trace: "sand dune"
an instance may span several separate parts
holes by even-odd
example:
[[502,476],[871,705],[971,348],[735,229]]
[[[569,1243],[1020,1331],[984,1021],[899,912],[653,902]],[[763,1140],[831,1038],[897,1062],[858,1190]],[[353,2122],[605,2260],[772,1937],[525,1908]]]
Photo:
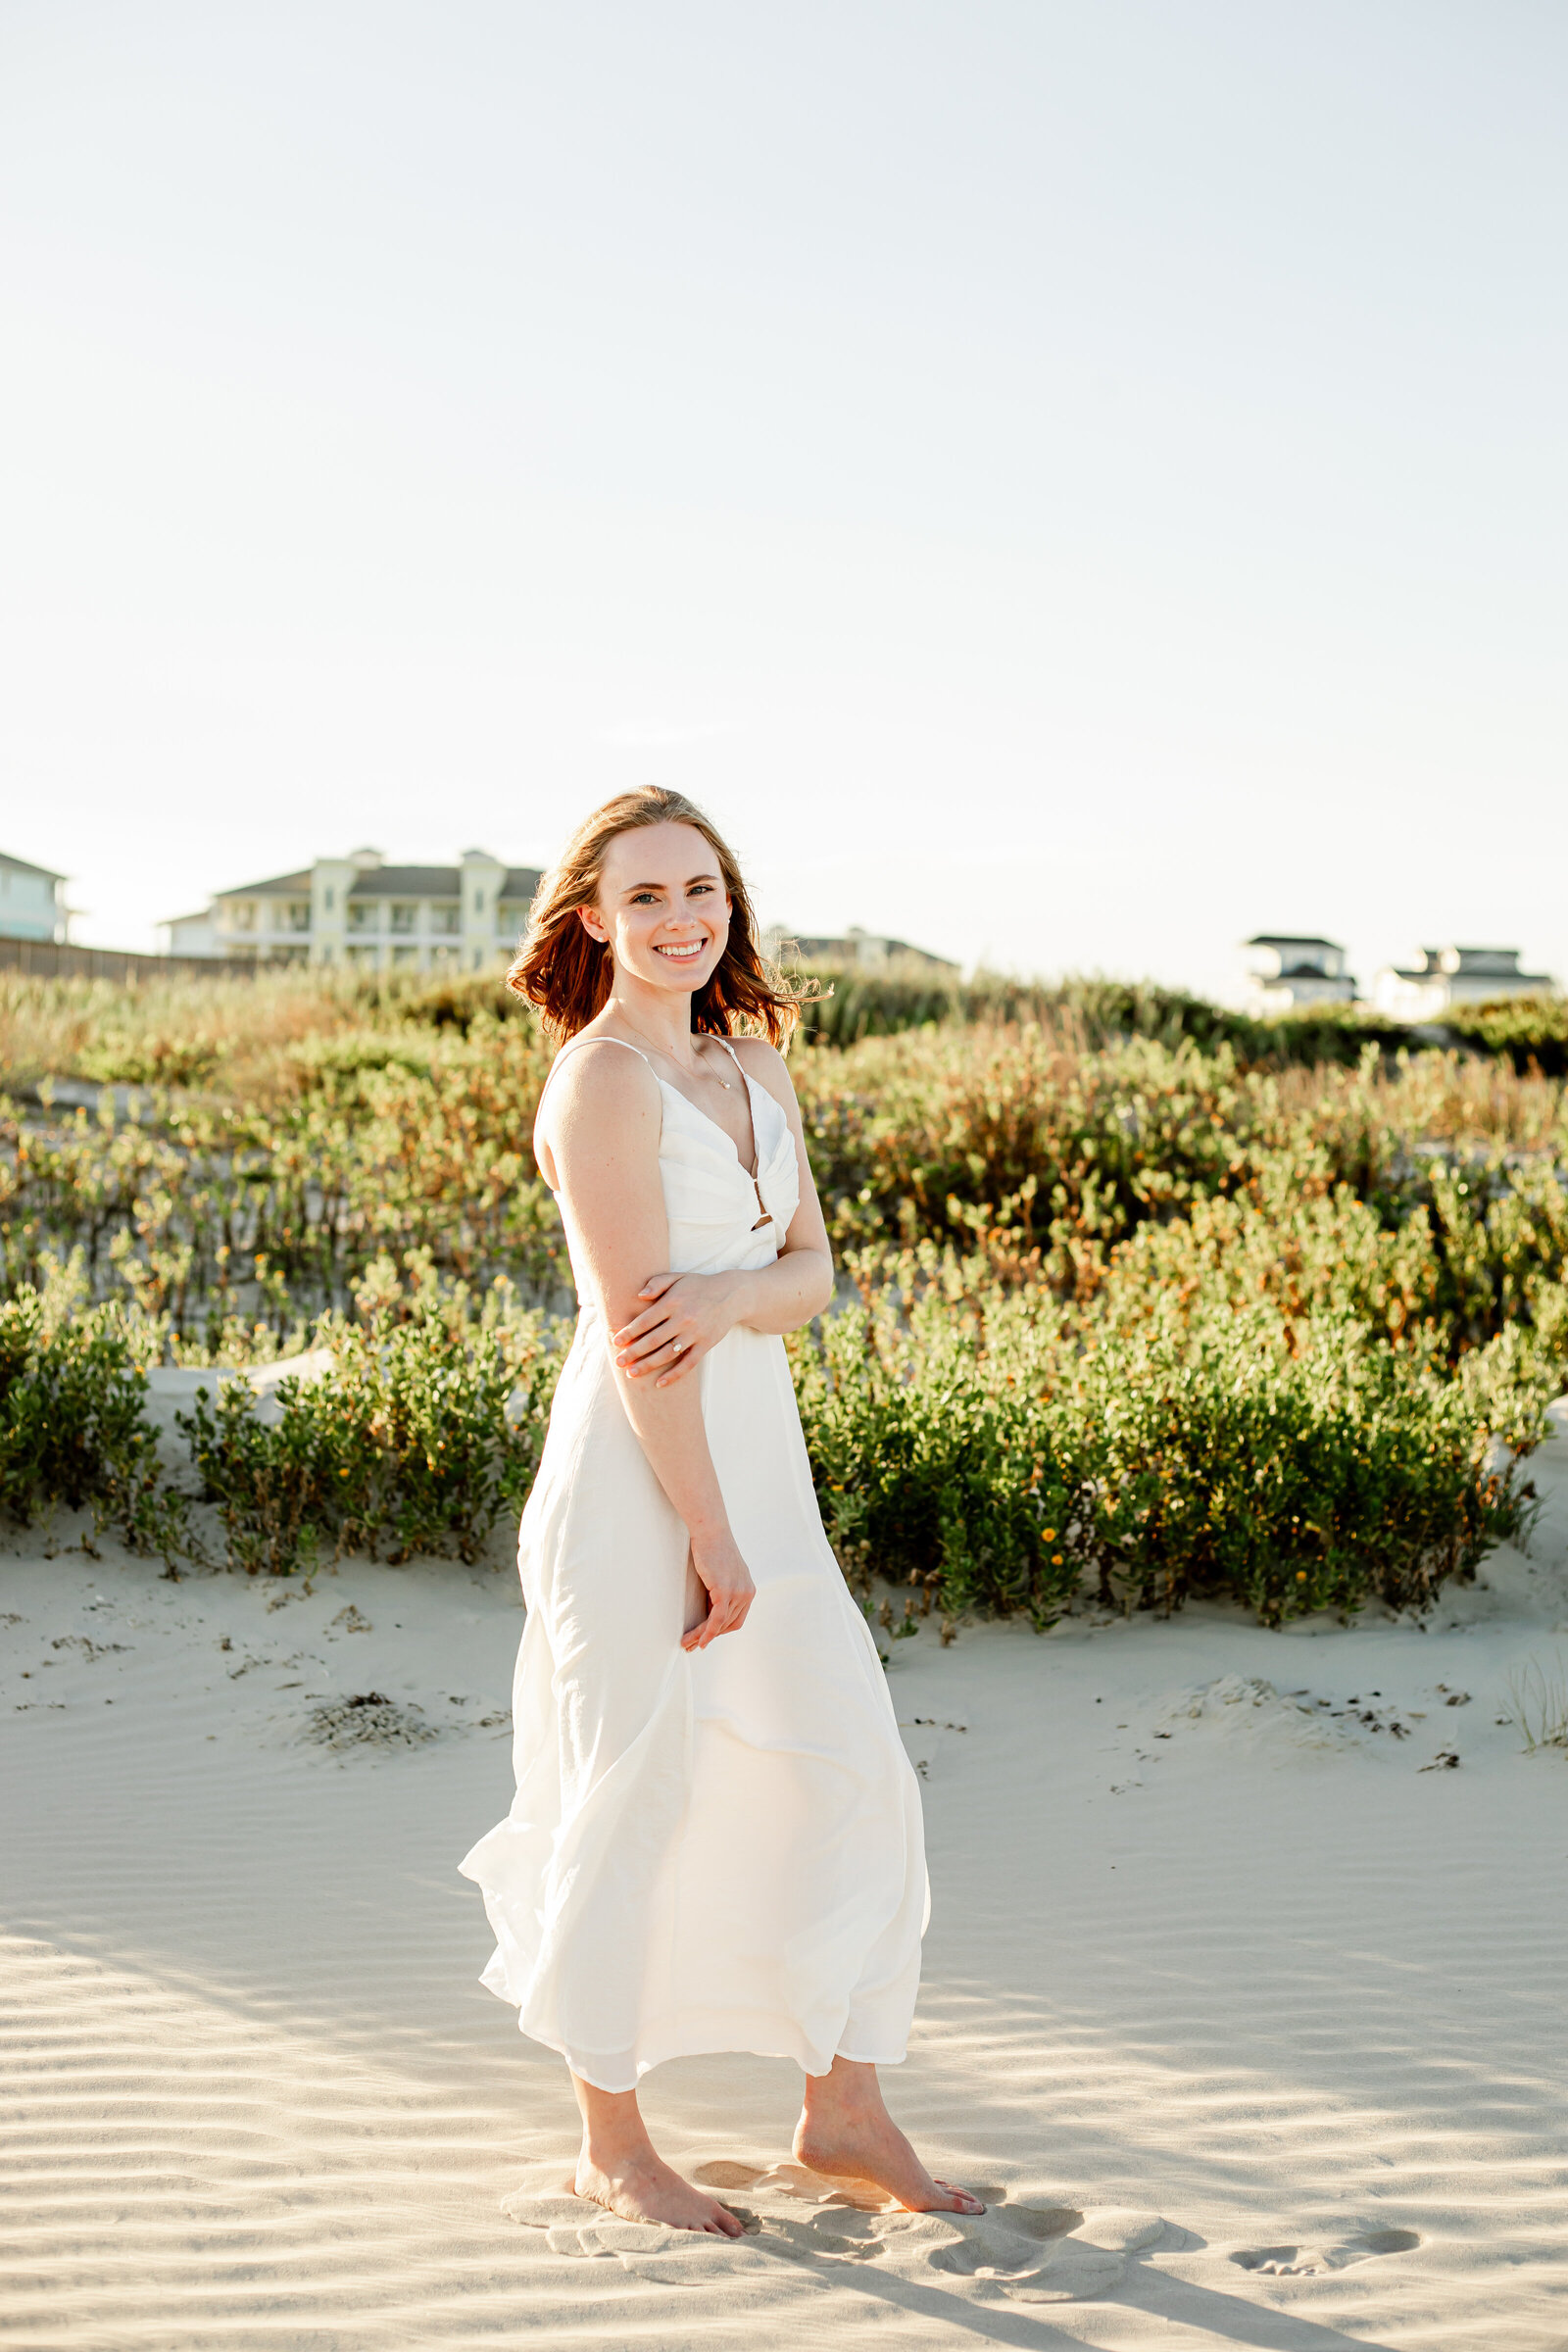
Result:
[[[667,2148],[750,2217],[734,2245],[623,2230],[563,2193],[573,2113],[563,2072],[474,1982],[489,1949],[481,1909],[454,1864],[511,1786],[505,1709],[519,1615],[510,1576],[431,1564],[322,1575],[309,1594],[220,1576],[168,1584],[145,1564],[30,1546],[0,1559],[0,1752],[5,1778],[0,2335],[26,2346],[446,2346],[513,2339],[608,2345],[1253,2346],[1311,2352],[1361,2344],[1544,2351],[1568,2344],[1563,1980],[1568,1753],[1527,1753],[1506,1715],[1510,1671],[1568,1649],[1568,1435],[1540,1457],[1548,1506],[1530,1560],[1505,1554],[1420,1629],[1384,1620],[1268,1635],[1219,1610],[1159,1624],[968,1629],[945,1651],[929,1633],[892,1645],[891,1684],[925,1784],[936,1902],[915,2047],[891,2095],[941,2170],[982,2187],[992,2208],[979,2223],[884,2215],[787,2164],[796,2079],[786,2065],[736,2057],[676,2064],[651,2077],[647,2103]],[[351,1738],[358,1720],[429,1735],[393,1746]]]

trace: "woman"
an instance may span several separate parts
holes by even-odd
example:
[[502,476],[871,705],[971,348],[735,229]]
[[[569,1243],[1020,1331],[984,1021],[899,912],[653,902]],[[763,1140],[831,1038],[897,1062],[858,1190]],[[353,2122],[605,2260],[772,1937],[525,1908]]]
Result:
[[521,2029],[566,2057],[584,2124],[574,2189],[621,2216],[734,2236],[742,2225],[657,2156],[637,2105],[639,2077],[665,2057],[730,2049],[794,2057],[807,2075],[794,2154],[814,2171],[870,2181],[910,2210],[981,2211],[968,2193],[933,2180],[885,2111],[875,2068],[904,2058],[927,1908],[920,1804],[872,1640],[822,1533],[781,1338],[828,1306],[834,1270],[781,1043],[797,1017],[794,1000],[761,963],[740,871],[713,828],[683,796],[652,788],[615,799],[587,820],[541,888],[510,982],[564,1039],[534,1125],[535,1156],[561,1206],[581,1308],[518,1544],[527,1616],[514,1692],[516,1796],[510,1815],[461,1865],[481,1886],[499,1945],[482,1981],[519,2008]]

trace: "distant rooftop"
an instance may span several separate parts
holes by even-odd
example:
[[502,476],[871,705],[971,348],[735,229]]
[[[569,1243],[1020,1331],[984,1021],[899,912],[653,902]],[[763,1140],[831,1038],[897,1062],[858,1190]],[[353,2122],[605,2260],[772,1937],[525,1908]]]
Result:
[[1341,944],[1316,935],[1257,934],[1244,944],[1250,947],[1263,946],[1281,949],[1301,948],[1334,949],[1343,952]]
[[294,873],[262,881],[215,894],[219,900],[249,898],[267,896],[291,896],[310,895],[312,877],[310,868]]
[[65,881],[68,877],[51,869],[43,868],[5,853],[0,853],[0,864],[12,871],[28,874],[52,882]]
[[900,939],[869,933],[858,926],[851,926],[843,936],[804,935],[781,925],[769,925],[764,934],[769,954],[791,949],[807,959],[850,963],[866,970],[901,964],[957,972],[960,964]]
[[[459,898],[463,884],[463,868],[456,866],[418,866],[401,867],[384,865],[374,869],[363,869],[348,890],[350,898],[388,897],[415,899]],[[540,880],[539,868],[507,869],[499,889],[503,898],[531,898]]]
[[[462,890],[463,870],[460,866],[396,866],[363,863],[368,854],[361,851],[351,860],[359,869],[348,889],[350,898],[459,899]],[[277,897],[299,898],[311,895],[313,876],[311,868],[216,893],[218,901]],[[541,876],[538,868],[506,869],[500,895],[509,898],[531,898]]]

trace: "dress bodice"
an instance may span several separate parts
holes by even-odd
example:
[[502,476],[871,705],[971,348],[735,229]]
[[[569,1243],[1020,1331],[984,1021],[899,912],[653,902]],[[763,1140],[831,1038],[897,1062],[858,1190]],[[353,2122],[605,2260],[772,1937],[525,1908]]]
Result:
[[659,1079],[663,1107],[660,1147],[660,1163],[670,1236],[670,1271],[679,1272],[754,1269],[775,1260],[801,1198],[795,1141],[784,1112],[772,1094],[743,1071],[750,1102],[759,1167],[755,1180],[744,1168],[730,1136],[668,1082]]
[[[757,1177],[746,1172],[733,1139],[641,1055],[660,1087],[662,1111],[659,1154],[669,1236],[668,1271],[678,1273],[755,1270],[775,1261],[800,1200],[800,1178],[794,1137],[785,1112],[771,1093],[749,1076],[737,1055],[732,1055],[747,1089],[757,1152]],[[574,1245],[573,1221],[564,1201],[561,1202],[579,1301],[590,1303]]]

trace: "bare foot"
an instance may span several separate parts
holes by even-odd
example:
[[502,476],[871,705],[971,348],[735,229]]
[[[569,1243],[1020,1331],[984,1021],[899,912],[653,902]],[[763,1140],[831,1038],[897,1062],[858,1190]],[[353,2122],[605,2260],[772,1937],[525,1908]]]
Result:
[[743,2233],[743,2222],[720,2203],[701,2192],[650,2150],[643,2155],[597,2163],[584,2151],[578,2161],[572,2183],[574,2194],[599,2203],[615,2217],[631,2222],[667,2225],[689,2230],[734,2237]]
[[722,2204],[694,2187],[659,2157],[647,2133],[635,2091],[611,2092],[573,2075],[573,2085],[583,2122],[583,2139],[571,2186],[577,2195],[596,2202],[620,2219],[731,2237],[743,2235],[744,2224]]
[[803,2113],[793,2139],[795,2160],[811,2171],[834,2177],[871,2182],[906,2210],[917,2212],[942,2211],[971,2214],[984,2213],[984,2204],[967,2191],[930,2176],[906,2137],[882,2108],[878,2092],[874,2106],[858,2102],[827,2115]]

